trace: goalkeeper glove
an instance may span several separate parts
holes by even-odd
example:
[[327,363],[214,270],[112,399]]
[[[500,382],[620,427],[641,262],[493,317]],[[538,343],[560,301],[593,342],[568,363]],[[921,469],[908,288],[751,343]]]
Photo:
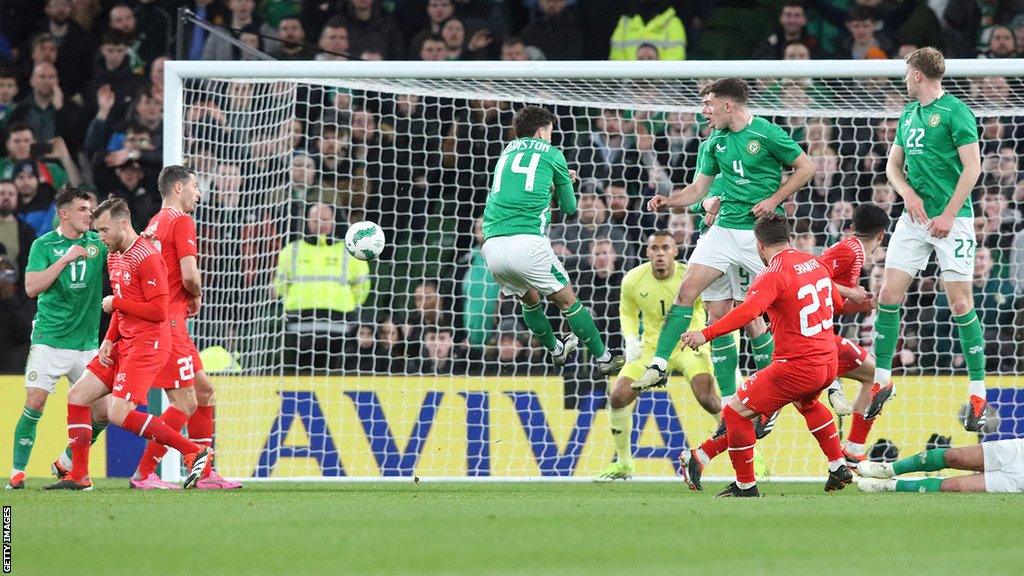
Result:
[[627,362],[631,362],[640,358],[642,353],[642,346],[640,340],[637,338],[625,338],[625,358]]

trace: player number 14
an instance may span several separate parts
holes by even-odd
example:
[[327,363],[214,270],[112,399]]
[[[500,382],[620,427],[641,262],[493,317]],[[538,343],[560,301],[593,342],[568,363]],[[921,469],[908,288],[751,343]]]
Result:
[[[519,152],[513,156],[510,168],[512,172],[525,175],[525,182],[523,190],[527,192],[533,192],[536,174],[540,159],[540,154],[536,153]],[[496,194],[500,192],[503,172],[509,156],[501,156],[496,166],[494,177],[494,181],[491,193]],[[522,161],[525,154],[529,154],[530,158],[525,166]]]

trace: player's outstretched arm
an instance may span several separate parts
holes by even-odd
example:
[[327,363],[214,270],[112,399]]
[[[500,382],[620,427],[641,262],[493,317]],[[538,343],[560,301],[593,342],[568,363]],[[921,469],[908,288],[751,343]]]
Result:
[[903,199],[905,207],[912,220],[919,223],[926,223],[928,218],[923,206],[923,201],[910,186],[904,174],[904,151],[902,146],[894,142],[890,149],[886,164],[886,175],[890,184],[896,192]]
[[942,214],[929,222],[928,230],[935,238],[945,238],[949,233],[952,227],[957,213],[969,197],[981,174],[980,149],[979,143],[975,141],[961,146],[957,149],[963,168],[952,196],[945,207]]
[[814,165],[806,153],[802,153],[792,162],[793,171],[776,192],[764,200],[755,205],[752,209],[753,214],[758,217],[773,212],[777,206],[791,196],[810,181],[815,171]]
[[657,195],[649,201],[647,207],[649,211],[660,211],[675,208],[680,208],[687,207],[703,199],[707,194],[715,177],[700,173],[695,178],[692,183],[680,190],[674,192],[668,197]]

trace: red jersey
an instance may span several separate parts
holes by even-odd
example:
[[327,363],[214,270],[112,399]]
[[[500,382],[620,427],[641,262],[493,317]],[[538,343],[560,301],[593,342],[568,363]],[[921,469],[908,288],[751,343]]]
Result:
[[861,241],[854,236],[848,236],[824,251],[818,259],[821,264],[825,266],[831,276],[836,283],[847,288],[852,288],[858,285],[865,259],[864,247]]
[[191,296],[183,287],[180,259],[189,256],[197,256],[197,243],[195,222],[190,215],[174,208],[165,207],[152,217],[146,229],[146,235],[154,239],[153,243],[163,258],[167,273],[167,281],[169,293],[168,314],[174,327],[184,329],[188,302]]
[[[133,304],[144,304],[157,297],[168,294],[166,269],[158,251],[150,242],[139,236],[129,249],[122,253],[112,252],[108,255],[108,266],[110,281],[114,296]],[[161,322],[150,321],[123,311],[115,304],[115,316],[112,320],[120,337],[127,340],[143,337],[160,340],[169,335],[169,324],[166,320]]]
[[796,361],[816,363],[837,357],[835,335],[832,330],[835,309],[842,307],[842,300],[827,270],[813,255],[789,248],[774,255],[766,269],[757,277],[749,288],[745,302],[703,331],[704,336],[709,340],[739,329],[764,312],[768,314],[775,343],[774,361]]

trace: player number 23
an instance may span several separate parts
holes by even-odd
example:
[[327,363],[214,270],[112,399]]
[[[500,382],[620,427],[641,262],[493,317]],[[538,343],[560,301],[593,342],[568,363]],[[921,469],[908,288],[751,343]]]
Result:
[[[834,312],[832,294],[832,281],[828,278],[822,278],[814,284],[807,284],[799,288],[797,296],[802,302],[808,295],[812,301],[800,310],[800,317],[801,335],[808,337],[813,336],[821,332],[832,328]],[[821,309],[822,303],[819,294],[824,294],[824,305],[827,309],[827,316],[816,324],[810,325],[810,317]]]

